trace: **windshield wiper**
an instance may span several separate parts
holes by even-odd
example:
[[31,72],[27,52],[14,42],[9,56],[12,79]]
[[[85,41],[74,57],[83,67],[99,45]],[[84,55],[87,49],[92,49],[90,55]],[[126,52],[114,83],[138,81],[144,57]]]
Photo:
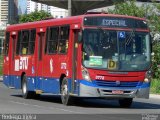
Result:
[[135,38],[135,30],[132,29],[131,33],[129,37],[126,41],[126,45],[130,45],[129,44],[133,39],[134,36]]

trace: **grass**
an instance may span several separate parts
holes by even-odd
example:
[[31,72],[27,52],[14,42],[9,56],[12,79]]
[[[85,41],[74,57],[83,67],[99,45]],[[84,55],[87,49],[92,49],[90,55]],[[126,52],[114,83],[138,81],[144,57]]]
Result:
[[151,84],[150,92],[154,94],[160,94],[160,80],[156,79],[152,79]]

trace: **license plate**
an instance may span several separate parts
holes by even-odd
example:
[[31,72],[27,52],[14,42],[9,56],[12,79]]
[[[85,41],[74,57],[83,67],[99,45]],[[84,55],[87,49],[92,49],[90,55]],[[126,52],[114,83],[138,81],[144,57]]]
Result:
[[121,90],[114,90],[113,89],[112,94],[122,94],[125,93]]

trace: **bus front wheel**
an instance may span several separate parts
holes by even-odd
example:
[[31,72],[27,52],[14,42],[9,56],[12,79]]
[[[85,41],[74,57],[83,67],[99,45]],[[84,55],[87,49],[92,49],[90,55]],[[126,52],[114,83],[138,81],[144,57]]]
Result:
[[28,99],[32,97],[34,93],[32,91],[28,91],[27,84],[26,76],[24,75],[23,74],[22,81],[22,92],[23,98]]
[[120,99],[119,102],[120,106],[124,108],[128,108],[131,107],[133,100],[133,98],[123,98],[125,99]]
[[61,100],[64,105],[71,105],[73,103],[73,99],[69,94],[68,85],[68,81],[66,77],[64,77],[61,84]]

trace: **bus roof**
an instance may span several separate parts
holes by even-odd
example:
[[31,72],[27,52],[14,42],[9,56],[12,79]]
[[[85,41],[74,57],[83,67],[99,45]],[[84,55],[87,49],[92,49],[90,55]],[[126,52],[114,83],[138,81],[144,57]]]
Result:
[[51,26],[54,25],[56,26],[64,24],[64,25],[66,24],[70,24],[81,23],[83,22],[83,18],[86,17],[106,16],[113,17],[128,18],[130,18],[140,20],[147,20],[144,18],[137,17],[124,15],[112,14],[106,14],[102,13],[104,14],[88,14],[76,16],[74,16],[63,18],[54,19],[44,20],[32,22],[30,22],[18,24],[8,26],[6,30],[8,31],[12,31],[19,30],[24,29],[22,30],[29,29],[43,27]]

